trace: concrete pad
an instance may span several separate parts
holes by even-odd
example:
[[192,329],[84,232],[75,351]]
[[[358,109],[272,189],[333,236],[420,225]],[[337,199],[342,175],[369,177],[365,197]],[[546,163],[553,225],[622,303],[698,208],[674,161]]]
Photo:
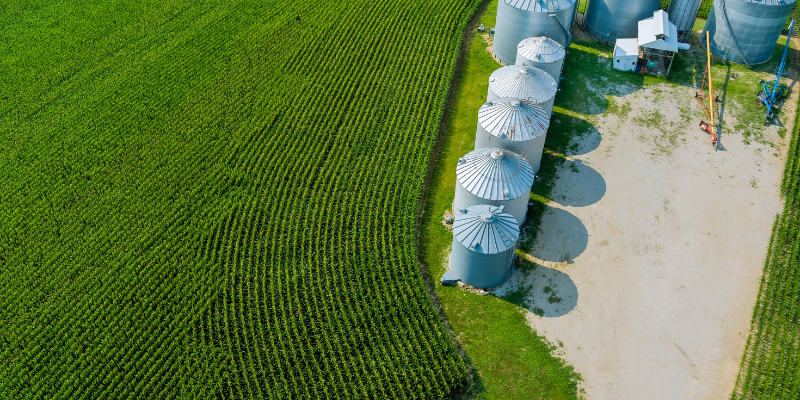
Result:
[[[560,168],[551,206],[543,217],[539,234],[528,257],[538,267],[519,271],[495,294],[500,295],[525,289],[529,324],[553,343],[563,343],[563,356],[582,374],[587,398],[623,400],[724,399],[732,392],[745,343],[774,218],[781,208],[779,189],[787,140],[778,137],[776,127],[767,128],[765,138],[779,147],[756,143],[747,144],[734,132],[721,136],[722,150],[712,151],[709,136],[697,127],[701,111],[694,98],[694,88],[662,85],[654,95],[651,88],[614,99],[632,106],[628,116],[600,115],[592,122],[600,133],[586,133],[579,149]],[[656,109],[667,116],[661,127],[645,126],[641,117]],[[735,118],[730,111],[725,121]]]

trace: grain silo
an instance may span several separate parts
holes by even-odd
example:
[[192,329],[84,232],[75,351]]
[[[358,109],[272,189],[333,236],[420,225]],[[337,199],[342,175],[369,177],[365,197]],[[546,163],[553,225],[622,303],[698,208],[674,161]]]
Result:
[[672,0],[669,5],[668,11],[669,19],[676,27],[678,32],[678,38],[679,42],[688,43],[691,36],[691,32],[694,26],[702,0]]
[[554,78],[547,73],[536,67],[511,65],[497,69],[490,76],[487,100],[493,102],[518,99],[530,101],[542,105],[549,119],[552,112],[554,100],[557,90],[557,84]]
[[651,17],[654,11],[659,10],[660,0],[590,0],[584,17],[583,26],[587,33],[596,39],[608,42],[612,42],[619,38],[636,38],[638,33],[638,21]]
[[453,227],[454,236],[450,261],[451,268],[454,273],[463,283],[479,288],[490,288],[502,284],[509,276],[513,262],[516,245],[519,238],[519,226],[512,215],[504,211],[503,207],[487,205],[478,205],[457,211]]
[[770,60],[777,41],[794,6],[796,0],[727,0],[723,2],[719,0],[715,0],[704,28],[703,37],[708,30],[710,37],[711,52],[727,61],[731,61],[748,65],[760,64]]
[[523,100],[514,100],[503,102],[488,102],[479,109],[475,149],[488,148],[500,148],[510,150],[524,157],[530,165],[534,174],[538,171],[540,164],[547,130],[548,130],[550,117],[542,107],[535,103]]
[[511,214],[520,226],[525,220],[531,189],[534,179],[534,173],[529,163],[521,156],[511,151],[497,148],[483,148],[472,151],[459,160],[456,173],[457,177],[453,210],[465,209],[475,205],[483,205],[504,206],[505,211]]
[[557,84],[559,83],[566,53],[564,47],[554,40],[544,36],[526,38],[518,44],[517,48],[516,65],[524,65],[538,68],[550,74],[555,80]]
[[568,47],[572,40],[569,30],[574,21],[576,0],[499,0],[493,46],[493,53],[496,59],[503,65],[511,65],[515,63],[517,44],[524,39],[530,37],[543,35],[554,39],[564,47]]

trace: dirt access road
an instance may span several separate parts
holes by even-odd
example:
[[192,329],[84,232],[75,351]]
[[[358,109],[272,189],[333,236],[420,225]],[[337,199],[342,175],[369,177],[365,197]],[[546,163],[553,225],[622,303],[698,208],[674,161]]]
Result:
[[[538,235],[529,256],[538,267],[516,273],[496,294],[525,289],[529,324],[540,334],[561,347],[564,358],[582,374],[588,400],[724,399],[732,392],[745,343],[774,217],[781,208],[779,189],[787,140],[779,137],[775,126],[766,129],[762,142],[747,141],[732,128],[721,139],[721,151],[712,151],[709,137],[696,127],[702,112],[694,97],[695,88],[665,85],[647,87],[614,99],[622,111],[593,116],[595,131],[584,134],[577,152],[561,165],[549,210],[544,214]],[[735,114],[732,107],[725,119],[728,126],[735,126]],[[665,118],[652,118],[657,109]]]

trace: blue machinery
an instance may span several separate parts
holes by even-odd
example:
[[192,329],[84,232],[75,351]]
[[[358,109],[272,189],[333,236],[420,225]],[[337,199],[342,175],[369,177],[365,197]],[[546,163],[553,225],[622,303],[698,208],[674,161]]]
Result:
[[762,89],[757,96],[759,100],[767,107],[766,122],[767,124],[771,121],[774,111],[773,109],[775,102],[779,100],[786,94],[787,86],[780,84],[780,78],[785,66],[786,57],[790,44],[793,31],[794,20],[793,18],[789,28],[789,33],[779,68],[776,77],[775,81],[767,81],[761,80]]

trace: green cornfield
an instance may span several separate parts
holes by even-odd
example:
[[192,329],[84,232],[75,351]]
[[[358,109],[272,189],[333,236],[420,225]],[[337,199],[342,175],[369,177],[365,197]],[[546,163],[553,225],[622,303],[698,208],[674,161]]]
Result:
[[800,398],[800,125],[796,121],[784,173],[782,188],[785,203],[783,211],[775,220],[759,291],[751,322],[751,328],[732,400],[751,399],[794,400]]
[[442,0],[297,2],[284,0],[134,1],[111,0],[65,1],[24,0],[0,5],[0,398],[6,399],[403,398],[447,398],[464,385],[467,370],[431,302],[415,252],[415,226],[428,165],[434,149],[463,34],[480,0]]

